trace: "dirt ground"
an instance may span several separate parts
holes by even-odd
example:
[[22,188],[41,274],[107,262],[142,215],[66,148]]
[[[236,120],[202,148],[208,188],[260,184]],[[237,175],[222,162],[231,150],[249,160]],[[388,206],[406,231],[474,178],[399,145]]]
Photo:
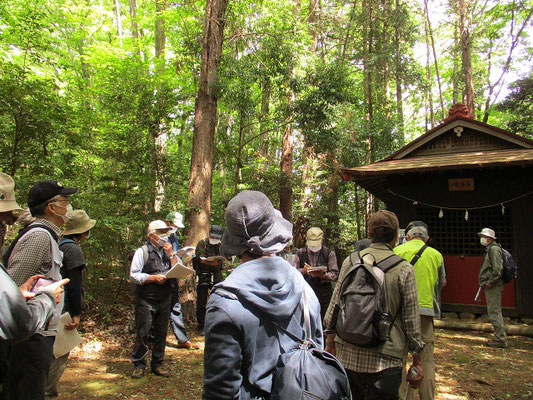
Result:
[[[131,379],[132,366],[129,356],[133,342],[133,335],[130,324],[129,329],[119,326],[96,328],[90,320],[85,323],[83,344],[71,353],[69,365],[61,380],[59,400],[119,399],[154,400],[195,400],[201,398],[203,367],[203,336],[192,335],[191,339],[201,344],[201,350],[177,349],[175,338],[169,332],[165,367],[171,374],[171,378],[162,378],[150,374],[140,379]],[[437,399],[447,400],[464,399],[533,399],[533,338],[514,336],[509,337],[509,349],[496,349],[484,347],[483,343],[491,336],[487,333],[436,329]]]

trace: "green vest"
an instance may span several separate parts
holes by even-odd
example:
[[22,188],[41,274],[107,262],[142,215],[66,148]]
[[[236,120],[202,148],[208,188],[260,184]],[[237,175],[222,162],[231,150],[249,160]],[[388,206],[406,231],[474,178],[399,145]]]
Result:
[[[425,309],[433,310],[435,287],[438,280],[438,272],[439,268],[443,263],[443,257],[440,252],[428,246],[424,251],[416,264],[413,266],[414,268],[417,285],[418,298],[419,306]],[[394,252],[409,262],[412,260],[425,243],[422,240],[414,239],[394,248]]]

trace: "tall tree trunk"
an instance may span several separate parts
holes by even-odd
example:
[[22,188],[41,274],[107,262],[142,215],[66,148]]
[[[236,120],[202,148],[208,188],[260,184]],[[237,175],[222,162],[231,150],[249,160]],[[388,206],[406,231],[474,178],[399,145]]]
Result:
[[[280,211],[284,218],[292,222],[292,198],[293,192],[292,188],[293,174],[293,147],[292,140],[293,128],[291,123],[288,120],[285,126],[282,138],[282,151],[280,165],[280,183],[279,187]],[[293,103],[293,96],[289,102]],[[289,115],[286,119],[290,119]]]
[[424,0],[424,8],[426,20],[426,26],[427,30],[426,37],[429,37],[430,42],[432,51],[435,70],[439,94],[440,106],[442,114],[442,120],[444,120],[446,116],[443,97],[442,93],[441,82],[440,74],[438,64],[438,60],[436,52],[434,36],[432,31],[431,22],[428,10],[428,0]]
[[[155,163],[155,181],[154,188],[155,192],[154,201],[154,212],[159,212],[164,198],[164,188],[165,184],[164,177],[164,157],[166,152],[167,130],[166,124],[162,117],[162,113],[158,112],[153,125],[153,133],[155,149],[154,159]],[[155,31],[155,56],[157,60],[156,69],[157,73],[163,73],[165,61],[165,50],[166,38],[164,18],[161,14],[166,10],[167,4],[167,0],[155,0],[156,11],[157,17]],[[162,90],[157,90],[156,99],[159,95]]]
[[[404,128],[403,93],[402,86],[403,78],[402,53],[401,49],[402,37],[400,26],[401,21],[397,17],[397,21],[395,24],[395,41],[396,63],[395,70],[396,92],[396,109],[398,125],[399,139],[399,145],[401,148],[404,144],[405,138]],[[396,12],[399,16],[401,12],[400,1],[396,0],[395,6]]]
[[461,52],[462,74],[465,87],[464,92],[465,102],[471,115],[475,118],[475,107],[474,90],[472,66],[471,54],[472,38],[470,30],[469,7],[470,3],[469,0],[458,0],[459,23]]
[[217,103],[216,82],[217,82],[222,52],[223,33],[225,22],[225,12],[229,0],[207,0],[202,49],[199,89],[195,109],[194,129],[189,186],[189,195],[187,205],[187,220],[189,225],[187,245],[195,245],[200,240],[207,236],[210,223],[213,155],[214,139],[216,125]]
[[308,22],[311,35],[312,43],[312,49],[311,49],[313,53],[316,51],[318,39],[318,12],[319,0],[309,0],[309,13],[307,21]]
[[237,195],[239,191],[239,186],[242,178],[241,169],[243,165],[241,157],[242,157],[242,152],[244,136],[244,123],[245,113],[241,110],[239,117],[239,140],[238,142],[237,153],[235,171],[234,187],[233,196]]
[[121,43],[122,43],[122,26],[121,17],[119,0],[114,0],[115,10],[116,19],[117,27],[117,33]]
[[429,41],[428,20],[426,19],[424,23],[425,28],[426,44],[426,82],[427,80],[426,89],[426,94],[428,102],[430,113],[430,118],[431,128],[435,127],[435,119],[433,103],[432,84],[430,55],[430,51],[429,46],[430,46]]
[[269,107],[270,99],[271,85],[269,77],[265,77],[262,83],[262,97],[261,106],[260,123],[259,125],[261,142],[260,145],[260,151],[265,158],[269,154],[268,141],[268,126],[267,122],[269,117]]

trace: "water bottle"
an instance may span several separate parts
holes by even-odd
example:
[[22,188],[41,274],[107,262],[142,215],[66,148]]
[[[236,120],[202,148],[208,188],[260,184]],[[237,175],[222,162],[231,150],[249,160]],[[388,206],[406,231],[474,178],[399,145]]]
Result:
[[[419,373],[417,368],[413,366],[409,371],[408,376],[409,378],[414,379],[418,376],[418,372]],[[409,396],[411,391],[414,390],[408,382],[407,384],[407,388],[405,394],[404,399],[408,400],[408,396]]]

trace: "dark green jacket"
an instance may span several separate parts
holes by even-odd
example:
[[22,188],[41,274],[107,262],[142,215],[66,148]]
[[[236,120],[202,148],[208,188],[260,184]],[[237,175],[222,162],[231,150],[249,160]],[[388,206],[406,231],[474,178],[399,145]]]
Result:
[[494,285],[501,282],[501,277],[503,266],[503,253],[501,248],[496,242],[492,242],[492,243],[485,247],[484,252],[482,265],[480,271],[478,280],[481,287],[482,287],[487,283]]

